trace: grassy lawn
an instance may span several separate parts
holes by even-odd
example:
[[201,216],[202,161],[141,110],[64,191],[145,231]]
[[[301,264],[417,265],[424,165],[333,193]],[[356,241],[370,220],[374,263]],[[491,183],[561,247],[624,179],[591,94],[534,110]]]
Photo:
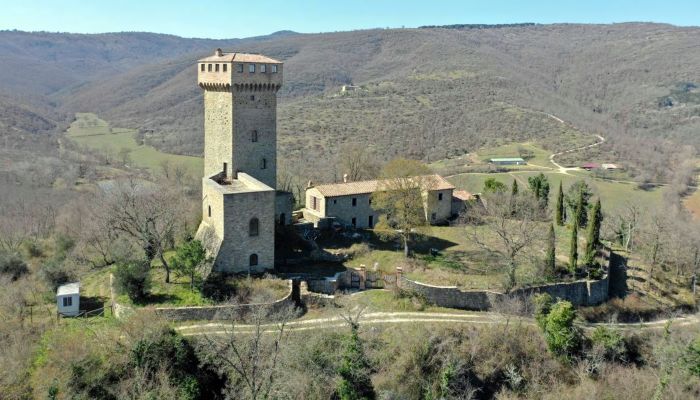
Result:
[[138,144],[134,138],[135,130],[110,127],[107,122],[98,118],[94,113],[77,113],[76,118],[67,131],[67,136],[76,142],[98,150],[111,152],[116,157],[122,149],[128,149],[131,163],[140,168],[148,169],[152,172],[158,172],[163,161],[168,160],[174,165],[180,165],[191,175],[200,176],[203,169],[203,158],[163,153],[150,146]]
[[501,170],[505,169],[515,171],[521,171],[540,170],[545,171],[553,169],[553,165],[549,162],[548,157],[552,153],[534,144],[529,142],[523,143],[513,143],[481,149],[476,153],[471,153],[452,158],[440,160],[430,163],[429,167],[438,174],[449,175],[460,172],[468,172],[475,169],[481,170],[488,165],[491,158],[520,157],[519,150],[521,148],[532,152],[532,157],[528,159],[526,165],[512,165],[498,166]]
[[[395,273],[397,266],[403,266],[406,277],[422,282],[436,285],[455,286],[465,289],[485,289],[502,290],[506,270],[504,259],[498,251],[498,240],[486,227],[460,226],[430,227],[412,246],[415,256],[411,261],[405,259],[401,248],[396,248],[393,243],[382,242],[375,238],[370,239],[371,251],[359,253],[345,264],[350,267],[358,267],[363,264],[371,271],[377,264],[377,270],[387,273]],[[524,285],[544,283],[540,268],[544,253],[543,246],[534,246],[531,250],[520,258],[520,264],[516,274],[519,284]],[[561,269],[566,265],[569,248],[570,232],[566,227],[556,227],[558,263]],[[486,245],[486,249],[474,241],[474,234]],[[430,248],[439,250],[439,254],[435,256],[430,255]],[[581,247],[584,243],[583,235],[579,235]],[[542,229],[546,230],[547,224],[542,223]]]
[[480,149],[477,153],[477,158],[483,162],[488,162],[489,159],[494,158],[505,158],[520,157],[519,152],[519,148],[521,148],[532,152],[533,157],[526,160],[529,165],[523,166],[509,166],[510,168],[519,169],[526,167],[540,166],[545,167],[553,167],[549,162],[550,152],[539,147],[531,143],[511,143],[496,147]]
[[[589,172],[581,171],[570,175],[566,175],[556,172],[542,172],[548,177],[550,184],[550,204],[554,203],[560,181],[565,191],[574,183],[579,180],[585,180],[592,189],[595,196],[600,196],[604,212],[610,213],[623,208],[632,201],[647,209],[660,206],[662,201],[662,189],[658,188],[647,190],[638,189],[636,184],[613,182],[594,178]],[[473,193],[477,193],[483,190],[484,181],[489,178],[493,178],[509,186],[512,184],[513,179],[517,179],[520,186],[527,185],[527,178],[540,174],[530,170],[520,172],[483,174],[461,174],[448,178],[457,188],[466,190]]]

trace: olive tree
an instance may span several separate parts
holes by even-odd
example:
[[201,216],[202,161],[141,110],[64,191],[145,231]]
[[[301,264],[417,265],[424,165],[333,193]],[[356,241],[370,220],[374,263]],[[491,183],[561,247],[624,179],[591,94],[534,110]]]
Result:
[[435,183],[427,166],[417,161],[405,159],[395,159],[384,166],[381,172],[381,180],[376,192],[372,194],[372,207],[382,215],[374,230],[384,239],[400,238],[402,242],[405,256],[409,257],[409,246],[416,229],[427,225],[427,219],[425,213],[425,194]]

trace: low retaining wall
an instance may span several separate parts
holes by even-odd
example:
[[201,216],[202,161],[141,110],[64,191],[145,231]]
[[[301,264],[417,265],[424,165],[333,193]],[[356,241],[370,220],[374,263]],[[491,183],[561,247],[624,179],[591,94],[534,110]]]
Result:
[[395,286],[397,274],[388,274],[378,271],[367,271],[365,267],[361,266],[360,268],[349,268],[345,271],[336,273],[333,277],[310,279],[306,279],[308,286],[308,290],[312,292],[333,295],[336,291],[344,289],[357,289],[361,290],[370,289],[390,288]]
[[491,309],[496,301],[508,296],[518,296],[527,297],[535,294],[546,293],[554,298],[569,301],[575,306],[590,306],[599,304],[608,300],[608,289],[609,285],[608,274],[600,280],[596,281],[583,280],[567,283],[559,283],[518,289],[506,294],[491,291],[479,290],[461,290],[453,286],[436,286],[410,280],[401,275],[400,280],[400,287],[417,293],[423,296],[431,303],[442,307],[484,311]]
[[175,321],[194,320],[229,320],[241,318],[246,314],[264,307],[269,314],[274,314],[283,310],[283,309],[295,306],[299,300],[299,283],[292,280],[288,280],[289,291],[282,299],[269,303],[235,304],[212,306],[172,307],[158,307],[154,308],[155,313],[167,319]]
[[[300,300],[299,282],[291,279],[287,281],[289,290],[283,298],[273,302],[269,303],[237,304],[230,304],[214,306],[169,307],[148,307],[158,315],[173,321],[200,320],[229,320],[241,318],[246,314],[260,308],[264,307],[269,314],[274,314],[287,308],[296,306]],[[111,297],[112,307],[114,315],[118,320],[134,312],[134,308],[117,303],[112,284],[114,279],[110,275]]]
[[410,280],[401,275],[400,280],[400,288],[417,293],[424,297],[427,301],[440,307],[464,309],[469,310],[480,310],[484,311],[490,309],[495,299],[504,295],[496,292],[477,290],[461,290],[453,286],[435,286]]

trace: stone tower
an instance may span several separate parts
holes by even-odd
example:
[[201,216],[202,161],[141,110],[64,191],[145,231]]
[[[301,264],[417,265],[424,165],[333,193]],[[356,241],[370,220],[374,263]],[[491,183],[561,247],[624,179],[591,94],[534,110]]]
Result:
[[218,48],[213,55],[197,61],[198,84],[204,91],[204,173],[202,191],[203,219],[197,234],[214,260],[214,270],[225,272],[255,272],[274,268],[275,223],[285,224],[292,212],[288,193],[276,191],[276,116],[277,92],[282,84],[282,62],[260,55],[237,53],[225,53]]
[[205,142],[204,150],[205,162],[204,176],[223,171],[229,179],[238,171],[245,172],[271,187],[276,188],[276,122],[277,92],[282,84],[283,64],[276,60],[259,55],[236,53],[224,53],[219,48],[213,56],[199,60],[198,84],[204,91],[205,118],[204,120]]

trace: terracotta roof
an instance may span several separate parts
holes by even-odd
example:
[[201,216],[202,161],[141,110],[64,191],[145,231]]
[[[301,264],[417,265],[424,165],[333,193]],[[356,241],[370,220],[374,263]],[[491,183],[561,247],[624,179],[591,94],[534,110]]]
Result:
[[221,55],[215,54],[211,56],[200,59],[199,62],[245,62],[264,63],[268,63],[281,64],[282,62],[263,55],[256,54],[240,53],[233,52],[231,53],[223,53],[222,51]]
[[[374,192],[388,180],[368,180],[366,181],[361,181],[342,183],[328,184],[313,186],[325,197],[332,197],[352,195],[362,194],[366,194]],[[435,174],[436,175],[427,175],[423,177],[429,182],[430,190],[446,190],[456,188],[452,184],[439,175]]]
[[460,201],[467,201],[475,199],[474,195],[464,190],[455,190],[453,193],[453,200]]

